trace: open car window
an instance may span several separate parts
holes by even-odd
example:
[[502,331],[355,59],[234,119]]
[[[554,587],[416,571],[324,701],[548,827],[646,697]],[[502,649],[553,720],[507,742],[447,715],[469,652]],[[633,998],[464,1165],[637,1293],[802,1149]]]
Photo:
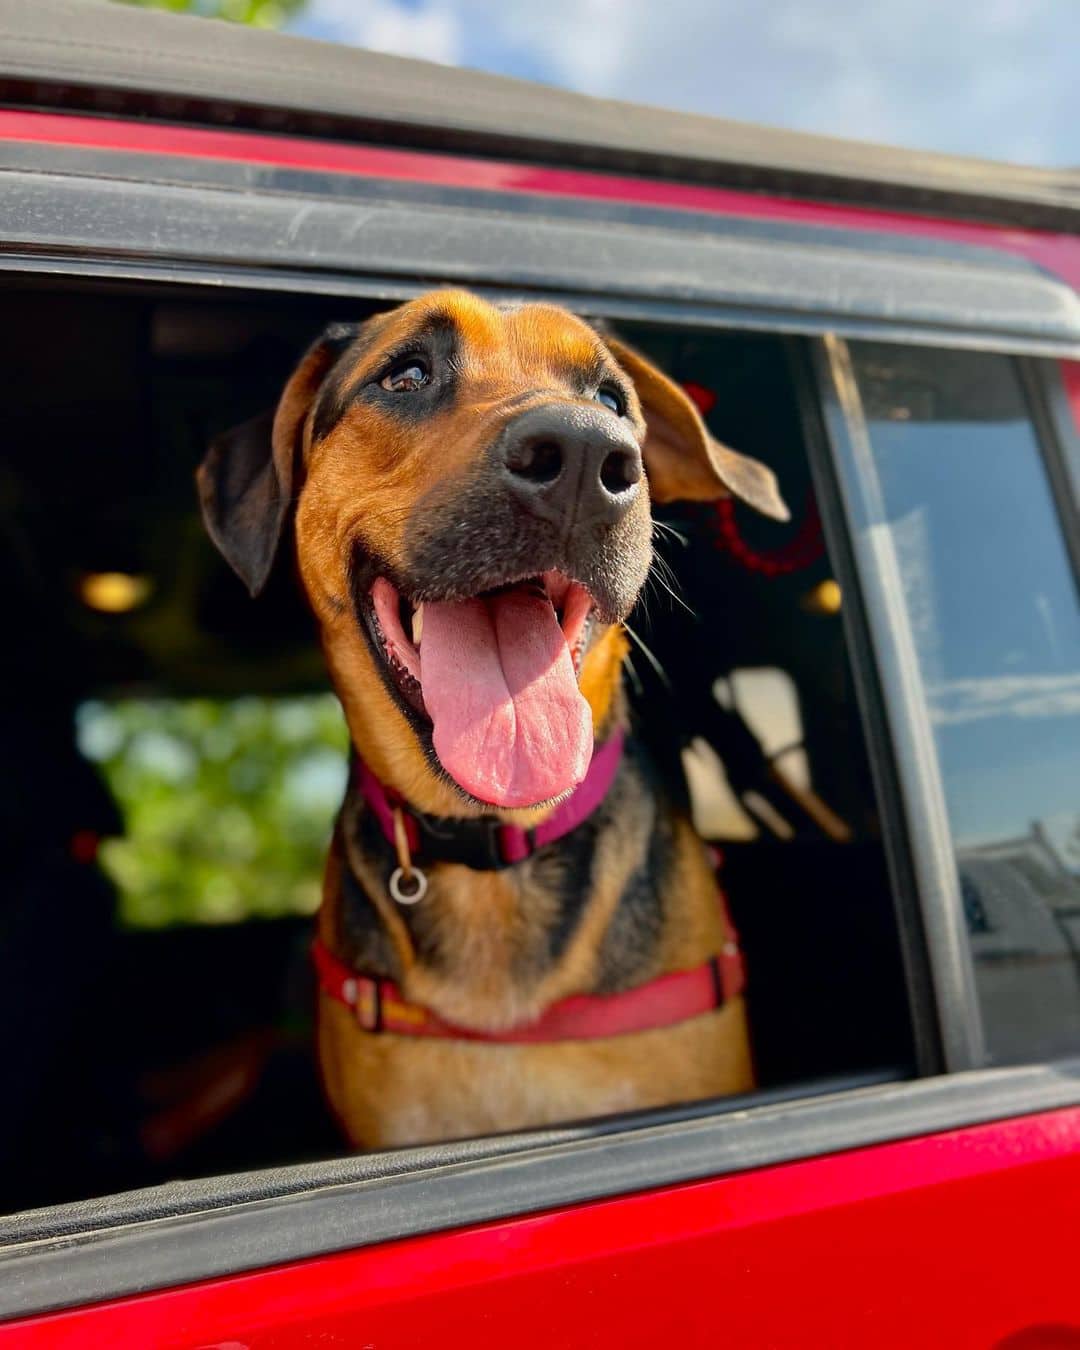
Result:
[[[342,1147],[320,1097],[312,1040],[308,946],[330,827],[344,781],[348,742],[287,557],[255,603],[212,547],[199,522],[191,475],[212,435],[272,404],[298,351],[342,306],[248,297],[154,296],[134,289],[107,299],[95,291],[7,294],[8,322],[23,327],[8,473],[17,487],[4,516],[24,612],[44,615],[6,674],[9,706],[18,706],[25,774],[7,807],[23,820],[20,880],[9,887],[6,995],[26,1008],[46,1002],[27,955],[51,933],[56,984],[47,997],[50,1015],[17,1036],[24,1088],[4,1127],[28,1164],[5,1178],[7,1208],[67,1200],[187,1176],[329,1158]],[[752,970],[750,1004],[760,1091],[916,1071],[910,1009],[872,779],[844,634],[842,595],[821,522],[787,344],[782,337],[623,321],[619,330],[692,392],[715,435],[768,461],[783,483],[795,518],[778,526],[739,506],[676,503],[657,512],[657,566],[631,624],[627,681],[636,727],[669,791],[686,796],[703,834],[719,851],[720,875]],[[58,359],[71,367],[67,400],[54,402],[49,377]],[[84,1109],[76,1123],[59,1108],[77,1076]],[[49,868],[34,867],[47,843]]]

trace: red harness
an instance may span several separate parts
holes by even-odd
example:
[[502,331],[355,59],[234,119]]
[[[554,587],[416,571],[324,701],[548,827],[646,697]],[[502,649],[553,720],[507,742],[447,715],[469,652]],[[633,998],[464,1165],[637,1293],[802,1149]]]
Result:
[[[361,974],[344,964],[317,938],[313,946],[313,960],[321,991],[350,1009],[365,1031],[488,1042],[529,1043],[600,1038],[669,1026],[716,1009],[743,992],[746,973],[723,893],[717,888],[727,937],[722,952],[696,968],[668,973],[638,987],[613,995],[574,995],[549,1006],[536,1020],[498,1032],[483,1032],[448,1023],[423,1006],[408,1002],[392,980]],[[430,848],[440,861],[453,861],[481,870],[498,870],[526,860],[536,850],[563,837],[585,821],[605,798],[621,761],[625,736],[620,728],[595,752],[587,775],[575,792],[535,829],[528,830],[491,819],[445,821],[414,811],[395,791],[384,786],[358,758],[355,769],[356,782],[389,844],[395,845],[395,814],[402,819],[410,852],[423,856]]]
[[313,959],[321,991],[352,1010],[360,1027],[366,1031],[498,1043],[529,1043],[600,1038],[665,1027],[714,1010],[744,991],[745,979],[743,962],[730,927],[722,954],[695,968],[666,974],[633,989],[610,995],[575,995],[550,1005],[536,1020],[498,1032],[483,1032],[448,1023],[424,1007],[407,1001],[394,981],[359,974],[344,964],[317,938],[313,945]]

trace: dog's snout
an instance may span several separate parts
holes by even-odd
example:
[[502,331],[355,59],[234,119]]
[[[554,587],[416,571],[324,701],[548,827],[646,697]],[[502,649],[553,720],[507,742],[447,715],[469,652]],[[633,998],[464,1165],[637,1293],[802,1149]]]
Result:
[[637,496],[643,472],[641,452],[629,431],[603,412],[575,405],[538,407],[518,417],[506,427],[497,449],[510,491],[530,513],[557,524],[599,522],[613,525],[627,513]]

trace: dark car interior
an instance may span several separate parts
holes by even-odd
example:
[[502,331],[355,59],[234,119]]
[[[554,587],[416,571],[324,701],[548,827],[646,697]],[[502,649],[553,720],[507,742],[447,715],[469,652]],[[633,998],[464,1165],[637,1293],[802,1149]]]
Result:
[[[0,705],[9,770],[0,781],[4,861],[0,891],[0,1054],[9,1086],[0,1123],[0,1205],[7,1211],[190,1177],[333,1156],[342,1146],[322,1102],[309,1042],[313,993],[307,951],[319,866],[347,751],[298,584],[286,561],[254,603],[202,533],[192,475],[212,435],[269,407],[305,345],[328,321],[363,317],[358,302],[299,296],[30,280],[9,285],[1,302],[9,338],[0,521],[8,619]],[[730,504],[667,508],[658,527],[656,571],[635,617],[629,685],[639,734],[691,800],[699,827],[713,842],[749,966],[749,1010],[761,1087],[915,1070],[897,924],[842,619],[844,601],[825,547],[811,480],[788,343],[781,337],[618,323],[618,329],[690,390],[718,438],[771,464],[792,510],[792,522],[778,526]]]

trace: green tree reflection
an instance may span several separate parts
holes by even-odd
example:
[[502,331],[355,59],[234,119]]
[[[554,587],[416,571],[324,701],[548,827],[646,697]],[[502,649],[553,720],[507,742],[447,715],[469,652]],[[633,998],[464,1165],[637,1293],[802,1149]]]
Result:
[[204,17],[221,19],[266,28],[278,28],[289,18],[304,7],[305,0],[121,0],[119,2],[140,7],[195,14]]

